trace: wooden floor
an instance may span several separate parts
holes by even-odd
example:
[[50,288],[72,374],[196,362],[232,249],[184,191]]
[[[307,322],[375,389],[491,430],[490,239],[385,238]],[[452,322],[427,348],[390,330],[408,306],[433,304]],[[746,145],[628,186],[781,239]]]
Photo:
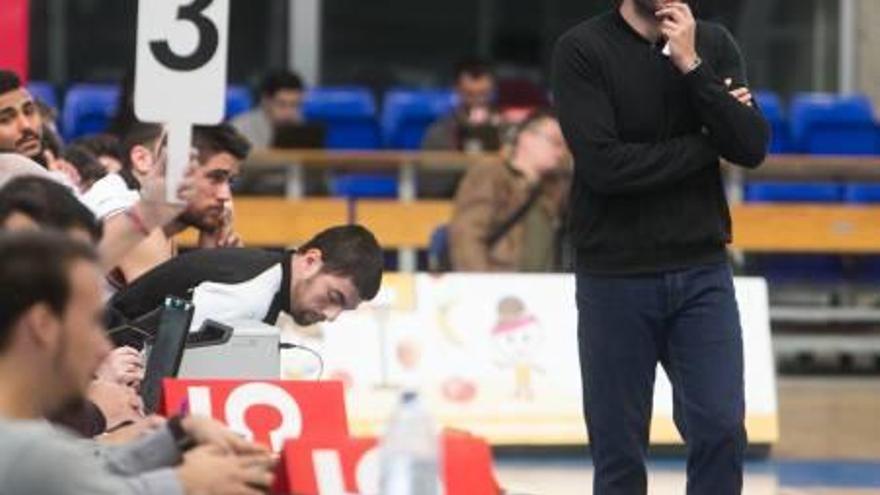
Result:
[[[865,379],[843,378],[784,378],[779,381],[779,406],[781,421],[781,441],[775,448],[770,459],[750,461],[746,470],[743,493],[749,495],[880,495],[880,378]],[[592,468],[589,458],[573,456],[523,456],[499,458],[496,463],[499,482],[513,495],[544,495],[591,494]],[[683,458],[654,460],[649,467],[649,494],[654,495],[680,495],[685,493],[686,478]]]

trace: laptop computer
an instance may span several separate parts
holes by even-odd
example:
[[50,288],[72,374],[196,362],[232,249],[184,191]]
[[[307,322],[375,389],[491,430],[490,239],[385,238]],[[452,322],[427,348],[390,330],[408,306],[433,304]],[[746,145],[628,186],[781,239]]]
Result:
[[477,126],[463,126],[459,128],[459,142],[463,151],[468,152],[492,152],[500,150],[501,146],[501,140],[498,127],[490,125],[481,125]]
[[291,124],[289,125],[282,125],[275,128],[272,144],[272,147],[286,149],[321,149],[325,147],[326,133],[324,126],[317,124]]
[[178,298],[168,297],[165,301],[159,319],[158,331],[153,342],[149,347],[144,379],[141,385],[140,393],[143,401],[145,410],[148,414],[153,413],[157,410],[161,394],[162,380],[169,377],[177,377],[186,344],[195,307],[189,302]]

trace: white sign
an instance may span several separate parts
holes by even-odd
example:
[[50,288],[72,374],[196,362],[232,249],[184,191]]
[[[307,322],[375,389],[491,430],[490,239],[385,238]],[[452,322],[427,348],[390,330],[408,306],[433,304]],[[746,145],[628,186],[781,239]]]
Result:
[[140,121],[167,123],[169,134],[167,180],[167,198],[174,201],[179,183],[189,162],[192,124],[214,125],[222,121],[224,114],[227,62],[229,0],[139,0],[136,60],[136,71],[134,101],[135,113]]
[[[400,389],[418,386],[437,419],[447,426],[473,432],[498,445],[555,445],[584,443],[586,435],[582,413],[574,276],[561,275],[488,275],[454,274],[441,276],[421,275],[386,276],[380,296],[359,310],[309,330],[288,331],[286,337],[314,348],[325,357],[324,379],[340,379],[347,385],[347,404],[351,429],[357,434],[380,433],[397,402]],[[775,373],[770,338],[767,286],[762,279],[738,278],[735,282],[743,332],[746,416],[750,442],[771,445],[778,437]],[[680,443],[673,419],[671,386],[661,368],[657,368],[651,440],[656,444]],[[296,353],[282,354],[283,378],[307,379],[315,374],[314,364]]]

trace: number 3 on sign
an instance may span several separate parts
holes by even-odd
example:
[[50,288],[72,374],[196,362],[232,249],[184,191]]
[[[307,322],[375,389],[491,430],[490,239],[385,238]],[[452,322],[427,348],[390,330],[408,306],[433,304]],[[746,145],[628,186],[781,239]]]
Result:
[[166,193],[169,200],[175,200],[178,187],[189,162],[191,143],[192,124],[212,125],[221,122],[224,114],[226,80],[229,0],[139,0],[134,104],[136,117],[141,121],[167,124],[169,131],[168,158]]

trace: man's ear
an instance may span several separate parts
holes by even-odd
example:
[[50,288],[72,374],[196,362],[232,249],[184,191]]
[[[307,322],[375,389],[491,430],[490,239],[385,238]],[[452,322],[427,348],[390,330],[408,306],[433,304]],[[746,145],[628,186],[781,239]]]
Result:
[[310,277],[320,272],[323,267],[323,254],[321,250],[316,248],[311,248],[302,254],[309,278]]
[[130,160],[132,164],[133,171],[139,175],[146,175],[152,172],[155,162],[152,152],[146,147],[142,145],[135,145],[130,151]]
[[40,303],[33,306],[25,312],[19,320],[19,330],[25,333],[24,337],[28,339],[35,345],[42,348],[55,349],[60,339],[61,325],[60,319],[51,309],[46,303]]

